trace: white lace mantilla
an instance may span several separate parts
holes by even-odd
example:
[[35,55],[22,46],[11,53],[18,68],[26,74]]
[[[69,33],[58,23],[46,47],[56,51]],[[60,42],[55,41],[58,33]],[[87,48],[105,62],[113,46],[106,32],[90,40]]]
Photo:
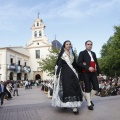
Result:
[[65,52],[64,52],[62,56],[62,59],[66,61],[66,62],[76,75],[78,79],[78,75],[76,71],[73,67],[72,64],[74,61],[74,57],[71,53],[70,55],[70,59],[68,56]]
[[[59,90],[60,76],[57,80],[56,75],[57,65],[55,68],[54,84],[53,94],[52,101],[52,106],[55,107],[66,107],[70,108],[75,107],[80,107],[82,102],[80,101],[76,101],[63,103],[60,99],[59,94],[58,95]],[[72,64],[74,60],[74,56],[71,54],[70,53],[70,57],[64,52],[61,58],[66,61],[66,62],[76,75],[78,78],[78,75],[76,71],[73,67]],[[58,74],[61,74],[61,70],[60,73]]]

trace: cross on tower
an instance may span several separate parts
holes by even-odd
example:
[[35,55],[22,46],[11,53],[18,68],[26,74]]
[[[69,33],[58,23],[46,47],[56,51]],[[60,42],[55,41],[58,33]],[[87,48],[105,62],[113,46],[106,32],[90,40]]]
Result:
[[38,12],[38,17],[39,19],[40,12]]
[[55,41],[57,36],[55,33]]

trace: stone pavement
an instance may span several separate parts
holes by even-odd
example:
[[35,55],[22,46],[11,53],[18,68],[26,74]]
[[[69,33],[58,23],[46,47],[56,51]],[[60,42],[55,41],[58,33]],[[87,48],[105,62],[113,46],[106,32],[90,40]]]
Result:
[[34,88],[29,90],[25,90],[22,88],[19,89],[19,95],[21,96],[16,96],[11,100],[9,101],[5,100],[4,103],[3,107],[0,107],[0,120],[120,120],[120,96],[108,97],[100,98],[102,97],[94,97],[95,111],[90,111],[88,110],[86,105],[86,101],[84,100],[81,109],[80,107],[80,111],[79,115],[75,115],[73,114],[71,109],[65,110],[58,108],[53,108],[51,105],[51,99],[48,99],[46,94],[43,93],[40,89],[41,88]]

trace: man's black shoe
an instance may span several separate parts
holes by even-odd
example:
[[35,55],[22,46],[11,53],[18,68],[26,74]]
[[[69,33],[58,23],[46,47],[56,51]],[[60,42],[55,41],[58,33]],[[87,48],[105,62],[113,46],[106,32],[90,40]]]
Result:
[[93,102],[91,100],[91,105],[94,106]]
[[91,105],[89,106],[88,107],[89,110],[94,110],[93,106]]

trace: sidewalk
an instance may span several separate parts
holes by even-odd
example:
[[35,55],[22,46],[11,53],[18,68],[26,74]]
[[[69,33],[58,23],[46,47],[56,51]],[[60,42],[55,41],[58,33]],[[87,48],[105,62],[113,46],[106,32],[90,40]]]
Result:
[[21,96],[15,96],[12,100],[8,101],[6,100],[5,99],[3,107],[0,107],[0,120],[119,120],[120,118],[120,96],[108,97],[100,98],[102,97],[95,97],[93,101],[95,105],[95,110],[93,111],[89,111],[87,108],[86,101],[83,101],[82,108],[81,106],[79,115],[75,115],[73,114],[71,109],[65,110],[58,108],[53,108],[51,105],[51,99],[48,99],[46,94],[43,93],[40,89],[41,88],[35,88],[27,90],[25,90],[22,88],[19,89],[19,95]]

